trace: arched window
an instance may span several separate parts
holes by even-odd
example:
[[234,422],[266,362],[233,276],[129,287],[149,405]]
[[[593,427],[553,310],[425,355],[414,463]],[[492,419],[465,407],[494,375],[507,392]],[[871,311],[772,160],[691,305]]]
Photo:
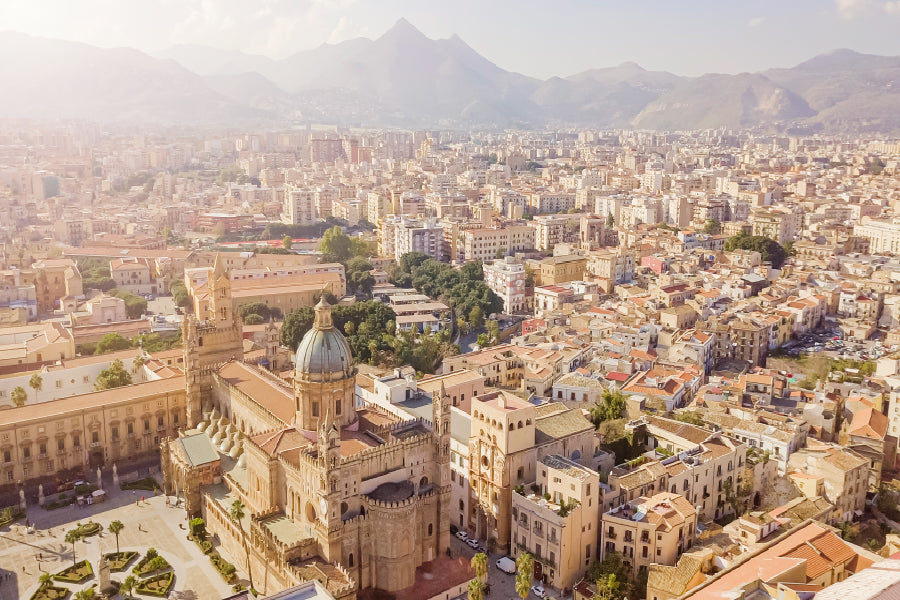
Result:
[[520,420],[517,425],[518,430],[519,429],[523,428],[523,424],[521,420]]
[[337,415],[341,415],[342,413],[342,403],[341,398],[337,398],[335,401],[335,414]]
[[429,482],[428,478],[423,476],[420,480],[419,484],[421,488],[422,487],[427,486]]
[[350,567],[354,567],[354,557],[352,553],[350,553],[348,557],[348,566]]
[[429,537],[433,535],[433,524],[429,523],[428,528],[428,534],[427,534]]
[[460,499],[459,502],[459,510],[462,511],[464,510],[464,503],[462,499]]

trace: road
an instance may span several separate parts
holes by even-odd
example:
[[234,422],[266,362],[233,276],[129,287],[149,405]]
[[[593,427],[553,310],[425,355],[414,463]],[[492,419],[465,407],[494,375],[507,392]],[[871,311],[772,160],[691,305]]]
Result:
[[[490,593],[486,596],[486,600],[521,600],[515,590],[515,576],[499,570],[496,566],[496,561],[506,554],[489,553],[487,581],[491,588]],[[454,555],[461,555],[470,559],[475,555],[475,551],[464,542],[453,536],[451,542],[451,550]],[[557,589],[544,585],[546,592],[553,598],[557,600],[564,600],[572,596],[565,596]],[[536,600],[536,596],[530,592],[526,600]],[[466,595],[457,596],[458,600],[466,600]]]

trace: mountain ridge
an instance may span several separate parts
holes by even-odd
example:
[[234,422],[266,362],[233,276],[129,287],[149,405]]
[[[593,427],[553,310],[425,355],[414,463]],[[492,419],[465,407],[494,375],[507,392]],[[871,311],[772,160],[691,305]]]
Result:
[[[46,118],[85,118],[117,122],[132,120],[151,123],[280,123],[310,120],[352,125],[422,127],[540,127],[549,126],[628,127],[667,130],[731,127],[802,127],[830,131],[900,131],[900,57],[879,56],[842,49],[818,55],[791,67],[736,74],[708,74],[690,78],[664,71],[651,71],[632,61],[542,80],[501,68],[455,34],[443,39],[430,39],[404,18],[375,39],[355,38],[335,44],[326,44],[279,59],[188,44],[170,47],[150,55],[130,48],[99,48],[85,44],[0,32],[0,48],[24,57],[22,61],[0,66],[0,75],[18,92],[0,99],[0,115]],[[49,82],[57,93],[47,95],[40,92]]]

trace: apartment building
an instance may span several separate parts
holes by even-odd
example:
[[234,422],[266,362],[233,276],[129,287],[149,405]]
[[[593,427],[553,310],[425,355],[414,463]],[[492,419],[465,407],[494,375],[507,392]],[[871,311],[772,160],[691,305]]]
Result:
[[534,559],[537,579],[561,589],[569,589],[580,579],[591,561],[598,557],[600,482],[598,473],[564,456],[553,454],[545,456],[538,461],[535,482],[517,488],[512,496],[511,521],[512,556],[517,557],[523,552],[528,552]]
[[82,276],[75,262],[70,259],[44,259],[33,264],[31,272],[22,274],[23,284],[33,284],[35,289],[38,312],[50,312],[61,306],[61,299],[68,297],[78,297],[83,295]]
[[535,229],[528,225],[520,224],[509,224],[491,228],[465,229],[462,233],[462,256],[465,261],[479,260],[484,262],[516,252],[535,249]]
[[829,515],[828,523],[835,526],[852,521],[864,510],[868,483],[869,461],[855,452],[836,445],[810,440],[807,447],[794,452],[789,460],[787,475],[808,498],[823,495],[833,506],[833,512]]
[[148,259],[133,257],[114,258],[110,263],[110,273],[118,288],[138,295],[155,294],[167,291],[164,285],[159,285],[154,275],[154,271]]
[[512,257],[507,256],[502,260],[497,260],[483,265],[484,280],[486,285],[492,290],[503,300],[505,313],[512,314],[524,312],[528,309],[525,286],[526,280],[526,273],[523,265]]
[[[382,221],[380,230],[382,256],[392,256],[397,261],[405,254],[412,252],[425,254],[440,261],[445,260],[444,245],[444,228],[433,219],[414,219],[405,216],[389,216]],[[391,250],[392,254],[384,254]]]
[[855,224],[853,230],[853,236],[863,238],[869,241],[869,252],[873,254],[890,254],[895,255],[900,253],[900,224],[892,222],[876,220],[869,217],[863,217],[860,223]]
[[564,212],[575,208],[576,197],[574,193],[546,192],[534,192],[528,198],[528,205],[532,212],[541,214],[544,213],[555,213]]
[[682,554],[693,544],[696,526],[696,512],[690,502],[682,495],[668,492],[661,492],[649,497],[641,497],[605,512],[601,515],[601,558],[612,551],[622,553],[624,566],[630,571],[632,578],[637,578],[641,571],[647,571],[651,564],[675,565]]
[[537,216],[532,220],[531,225],[535,231],[535,246],[538,250],[545,251],[552,251],[555,245],[560,243],[576,241],[577,224],[573,216],[565,215],[544,215],[542,216]]
[[540,285],[556,285],[573,281],[582,281],[584,278],[587,260],[584,256],[574,255],[567,255],[563,256],[554,256],[543,259],[540,264]]
[[283,209],[281,215],[281,221],[286,224],[311,224],[317,221],[316,200],[316,190],[309,188],[302,188],[289,184],[285,186],[283,205]]

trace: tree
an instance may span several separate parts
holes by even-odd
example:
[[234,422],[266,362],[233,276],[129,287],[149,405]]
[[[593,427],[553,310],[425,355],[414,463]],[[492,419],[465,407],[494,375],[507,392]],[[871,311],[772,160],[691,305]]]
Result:
[[131,374],[125,369],[121,360],[117,359],[111,363],[109,367],[100,372],[95,383],[95,390],[99,391],[126,386],[132,384],[132,379]]
[[470,327],[474,330],[478,330],[484,327],[484,317],[482,308],[479,306],[474,306],[468,313]]
[[693,411],[682,411],[675,416],[676,420],[698,426],[704,426],[704,422],[702,417],[699,412]]
[[117,555],[120,551],[119,546],[119,536],[120,532],[124,529],[123,523],[119,520],[114,520],[109,524],[108,529],[109,532],[115,535],[116,541]]
[[622,554],[618,552],[607,552],[602,561],[595,560],[589,567],[586,573],[586,578],[592,581],[596,581],[606,578],[610,574],[614,574],[619,581],[626,581],[628,574],[624,562]]
[[369,298],[375,282],[374,276],[372,274],[373,267],[371,263],[367,258],[360,256],[352,257],[347,263],[346,268],[346,274],[348,289],[351,293],[358,294],[362,294]]
[[749,236],[742,233],[731,237],[725,242],[724,249],[729,252],[739,249],[750,250],[759,252],[763,261],[771,263],[774,268],[780,268],[784,262],[787,255],[784,247],[776,241],[770,238],[763,236]]
[[535,271],[530,265],[525,265],[524,269],[525,275],[525,287],[530,288],[534,287],[535,283]]
[[482,333],[477,336],[476,342],[481,348],[485,348],[490,346],[490,339],[488,333]]
[[31,376],[29,381],[29,385],[35,392],[35,402],[39,401],[38,400],[38,394],[42,389],[42,385],[43,381],[41,376],[36,373]]
[[244,506],[240,499],[235,499],[231,505],[229,513],[230,519],[238,526],[242,539],[246,555],[248,572],[248,576],[250,583],[250,589],[254,588],[252,576],[252,571],[250,561],[249,545],[247,543],[246,536],[243,528],[242,521],[245,515]]
[[718,220],[712,219],[708,219],[704,226],[703,232],[707,234],[717,235],[722,232],[722,228],[721,224]]
[[75,547],[76,543],[80,538],[80,536],[77,531],[73,529],[66,532],[65,538],[65,542],[72,544],[73,554],[73,566],[77,565],[76,555],[76,551]]
[[103,354],[126,349],[131,347],[131,342],[118,333],[106,333],[97,345],[95,352],[95,354]]
[[606,227],[610,229],[614,227],[615,225],[615,219],[611,211],[608,214],[606,221]]
[[591,420],[596,426],[603,422],[621,418],[626,404],[626,396],[620,390],[608,388],[603,391],[600,398],[590,410]]
[[498,320],[492,319],[487,322],[487,332],[490,338],[491,342],[495,344],[500,342],[501,333],[500,332]]
[[598,588],[597,593],[593,596],[592,600],[621,600],[624,596],[624,592],[621,588],[621,584],[619,583],[618,579],[614,573],[610,573],[604,578],[599,579],[596,583]]
[[133,575],[128,575],[121,584],[121,588],[126,596],[130,597],[133,590],[137,584],[137,578]]
[[95,592],[94,588],[86,588],[77,592],[74,596],[75,600],[94,600],[95,596]]
[[183,308],[188,308],[191,304],[191,299],[188,293],[185,285],[182,280],[175,280],[170,287],[170,291],[173,295],[173,299],[176,305]]
[[484,587],[481,581],[474,577],[468,584],[467,595],[468,600],[483,600],[484,596]]
[[528,596],[531,586],[531,582],[533,578],[533,557],[527,552],[523,552],[516,560],[516,564],[517,570],[515,578],[515,592],[524,600]]
[[27,393],[25,389],[20,386],[16,386],[11,393],[11,399],[13,403],[16,407],[24,406],[27,400]]
[[319,248],[322,253],[322,262],[333,262],[344,263],[352,256],[352,247],[350,239],[339,226],[335,226],[325,232],[320,243]]
[[285,250],[291,250],[292,248],[292,240],[291,236],[287,235],[285,235],[283,239],[282,245]]
[[483,552],[479,552],[473,556],[470,563],[476,574],[476,577],[483,587],[487,583],[488,567],[488,558],[487,554]]

